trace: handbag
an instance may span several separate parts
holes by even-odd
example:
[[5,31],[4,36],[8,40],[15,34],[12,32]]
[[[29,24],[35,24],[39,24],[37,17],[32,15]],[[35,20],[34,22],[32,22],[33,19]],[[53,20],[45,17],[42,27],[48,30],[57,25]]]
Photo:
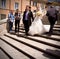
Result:
[[19,20],[21,19],[17,16],[16,15],[15,20]]

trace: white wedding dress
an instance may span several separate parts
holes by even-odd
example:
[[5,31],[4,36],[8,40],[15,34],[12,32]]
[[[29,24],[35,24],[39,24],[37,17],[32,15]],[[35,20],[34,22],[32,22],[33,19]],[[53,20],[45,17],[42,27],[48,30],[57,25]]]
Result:
[[31,25],[29,29],[29,32],[27,32],[31,35],[36,35],[34,34],[40,35],[46,32],[49,32],[50,26],[48,25],[43,25],[41,18],[38,13]]

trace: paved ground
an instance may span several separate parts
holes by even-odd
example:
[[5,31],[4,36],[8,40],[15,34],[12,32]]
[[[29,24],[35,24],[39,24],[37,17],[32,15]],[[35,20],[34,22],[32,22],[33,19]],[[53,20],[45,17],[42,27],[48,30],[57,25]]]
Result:
[[5,23],[1,25],[0,26],[0,36],[4,34],[6,31],[6,23]]

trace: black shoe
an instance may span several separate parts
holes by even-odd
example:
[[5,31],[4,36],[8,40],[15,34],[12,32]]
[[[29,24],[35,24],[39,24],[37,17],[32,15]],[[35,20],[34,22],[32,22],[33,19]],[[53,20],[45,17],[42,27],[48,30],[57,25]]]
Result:
[[53,34],[48,34],[48,36],[51,36]]
[[50,32],[49,31],[48,36],[51,36],[52,34],[52,32]]
[[27,36],[30,34],[26,33]]
[[47,36],[51,36],[53,32],[49,32],[48,31]]

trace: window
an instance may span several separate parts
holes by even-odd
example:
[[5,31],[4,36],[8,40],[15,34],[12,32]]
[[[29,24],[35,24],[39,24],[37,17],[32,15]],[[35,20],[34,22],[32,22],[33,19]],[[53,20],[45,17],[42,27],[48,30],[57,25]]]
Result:
[[2,8],[6,8],[6,0],[1,0],[1,6]]
[[1,20],[6,18],[6,14],[0,14],[1,16]]
[[37,6],[37,2],[33,2],[33,6]]
[[47,0],[50,2],[60,2],[60,0]]
[[19,3],[15,2],[15,10],[19,8]]
[[32,6],[33,5],[33,1],[30,1],[30,5]]

